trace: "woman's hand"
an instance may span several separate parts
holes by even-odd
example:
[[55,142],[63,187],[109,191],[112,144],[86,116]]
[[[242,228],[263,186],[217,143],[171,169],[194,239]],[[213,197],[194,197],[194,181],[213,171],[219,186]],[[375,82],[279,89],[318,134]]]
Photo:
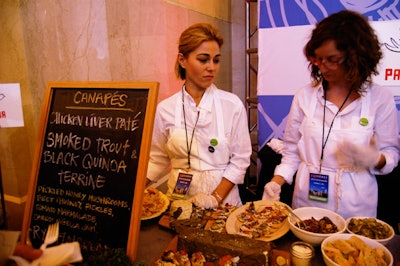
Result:
[[279,201],[280,199],[281,187],[278,183],[274,181],[270,181],[264,186],[264,190],[262,198],[262,200],[272,200]]
[[219,204],[217,200],[214,196],[203,193],[199,193],[190,199],[193,204],[199,207],[200,207],[207,209],[216,208],[220,205]]
[[378,169],[382,168],[385,164],[384,156],[381,155],[377,142],[374,137],[371,141],[369,145],[363,145],[355,144],[351,142],[347,141],[343,141],[337,145],[337,148],[335,154],[339,166],[343,168],[358,169],[369,169],[374,167]]

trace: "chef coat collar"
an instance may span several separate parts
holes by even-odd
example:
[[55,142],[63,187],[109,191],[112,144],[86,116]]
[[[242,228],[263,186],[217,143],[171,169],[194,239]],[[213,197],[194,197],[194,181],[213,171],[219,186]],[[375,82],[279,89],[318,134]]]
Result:
[[[216,115],[216,121],[218,121],[217,125],[218,129],[218,138],[221,139],[225,136],[224,122],[224,118],[221,103],[217,93],[217,88],[213,83],[205,92],[200,103],[198,108],[211,112],[213,103],[215,105]],[[175,111],[175,126],[179,129],[182,125],[182,108],[180,104],[177,104]],[[190,103],[194,105],[193,98],[184,90],[184,94],[185,100],[190,101]],[[200,112],[199,125],[201,125],[204,116],[204,112]]]
[[[356,100],[352,102],[337,115],[340,116],[341,116],[351,112],[361,104],[362,104],[362,100],[365,95],[360,95],[362,96],[356,99]],[[321,82],[318,86],[317,92],[318,97],[317,97],[320,104],[323,105],[324,103],[324,91],[322,85],[322,83]],[[335,112],[328,104],[327,107],[331,109],[334,113]]]
[[[216,89],[216,87],[213,83],[211,86],[207,88],[197,108],[211,112],[213,103],[214,93]],[[193,99],[188,93],[185,89],[184,92],[184,96],[191,104],[195,104]]]

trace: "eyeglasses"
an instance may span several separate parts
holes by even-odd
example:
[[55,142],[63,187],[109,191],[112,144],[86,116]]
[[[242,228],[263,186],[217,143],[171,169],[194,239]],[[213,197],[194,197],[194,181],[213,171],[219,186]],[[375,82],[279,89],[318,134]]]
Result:
[[314,66],[320,67],[323,63],[326,68],[333,70],[337,69],[340,64],[342,64],[345,60],[345,58],[343,57],[332,56],[325,58],[321,58],[311,57],[310,60],[311,64],[316,65]]

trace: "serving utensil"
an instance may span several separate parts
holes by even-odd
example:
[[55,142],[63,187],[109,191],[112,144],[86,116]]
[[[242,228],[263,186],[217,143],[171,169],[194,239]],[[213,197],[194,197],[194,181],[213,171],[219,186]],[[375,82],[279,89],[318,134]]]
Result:
[[47,245],[48,245],[52,244],[58,240],[59,234],[59,222],[57,221],[56,223],[52,224],[49,225],[47,231],[44,241],[40,248],[42,250],[46,249]]
[[[289,207],[285,205],[286,210],[288,211],[290,215],[294,217],[297,221],[296,224],[300,227],[298,228],[305,229],[306,227],[306,225],[303,220],[294,213]],[[302,226],[304,227],[301,227]]]

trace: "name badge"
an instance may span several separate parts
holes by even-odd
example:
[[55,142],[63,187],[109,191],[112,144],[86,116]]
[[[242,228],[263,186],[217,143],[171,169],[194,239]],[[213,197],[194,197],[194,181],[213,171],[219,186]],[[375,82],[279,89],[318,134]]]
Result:
[[328,202],[328,192],[329,176],[327,175],[314,173],[310,173],[309,192],[309,199],[312,200],[322,202]]
[[177,181],[172,194],[171,197],[177,199],[184,199],[187,193],[191,182],[193,177],[193,174],[191,174],[188,172],[179,171]]

